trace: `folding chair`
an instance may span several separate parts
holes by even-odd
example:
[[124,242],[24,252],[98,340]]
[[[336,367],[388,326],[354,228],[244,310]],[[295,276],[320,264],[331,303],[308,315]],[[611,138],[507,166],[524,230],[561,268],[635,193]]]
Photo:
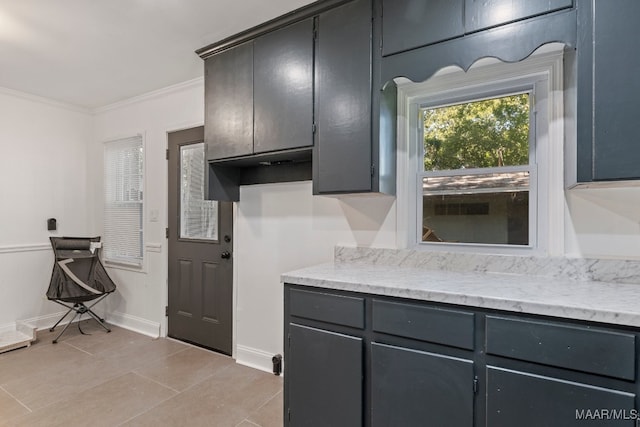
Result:
[[[94,319],[108,332],[111,332],[103,320],[91,309],[109,294],[115,291],[116,286],[107,273],[99,258],[100,246],[100,237],[89,238],[79,237],[50,237],[51,242],[55,257],[51,280],[46,294],[48,299],[69,309],[56,323],[50,330],[52,332],[72,311],[76,313],[52,342],[55,343],[77,317],[85,313]],[[89,306],[84,304],[93,301]]]

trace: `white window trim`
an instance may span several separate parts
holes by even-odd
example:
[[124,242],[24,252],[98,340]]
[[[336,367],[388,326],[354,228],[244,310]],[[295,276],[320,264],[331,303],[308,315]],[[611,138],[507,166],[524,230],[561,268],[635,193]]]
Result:
[[[102,140],[102,144],[103,166],[104,160],[105,146],[110,143],[137,136],[141,136],[143,152],[143,175],[142,180],[143,184],[142,219],[142,259],[141,264],[131,263],[120,261],[109,260],[104,257],[104,249],[102,252],[103,264],[108,268],[135,272],[138,273],[147,273],[147,221],[147,199],[148,195],[147,174],[147,156],[146,131],[133,131],[131,132],[115,136]],[[104,215],[104,195],[102,192],[102,215]],[[104,228],[102,233],[103,237],[102,240],[104,243]],[[101,223],[102,227],[104,223],[104,217]],[[104,181],[104,168],[102,177]]]
[[[564,132],[563,59],[562,50],[565,45],[554,44],[544,46],[526,60],[516,63],[503,63],[493,58],[480,60],[466,73],[456,67],[447,67],[425,82],[414,83],[404,79],[397,79],[398,91],[397,214],[397,247],[432,251],[494,253],[519,255],[562,255],[564,251],[564,223],[565,219],[564,182],[564,154],[563,150]],[[427,104],[437,103],[438,99],[473,98],[475,94],[485,94],[510,88],[529,87],[537,83],[535,105],[537,117],[536,124],[536,150],[535,157],[537,165],[531,172],[537,174],[537,200],[536,233],[531,236],[536,244],[531,247],[518,247],[514,245],[499,245],[424,243],[418,241],[418,182],[417,178],[423,147],[418,143],[422,130],[418,123],[418,108]]]

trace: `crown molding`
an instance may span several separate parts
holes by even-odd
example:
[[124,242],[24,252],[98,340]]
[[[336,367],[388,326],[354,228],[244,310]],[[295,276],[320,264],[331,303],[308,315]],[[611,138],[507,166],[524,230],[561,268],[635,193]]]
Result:
[[91,110],[92,115],[96,115],[100,114],[117,109],[165,96],[172,93],[199,86],[204,86],[204,77],[202,76],[153,91],[136,96]]
[[63,109],[78,113],[87,114],[92,114],[90,109],[69,103],[67,103],[36,95],[4,87],[0,87],[0,94],[9,96],[45,105]]

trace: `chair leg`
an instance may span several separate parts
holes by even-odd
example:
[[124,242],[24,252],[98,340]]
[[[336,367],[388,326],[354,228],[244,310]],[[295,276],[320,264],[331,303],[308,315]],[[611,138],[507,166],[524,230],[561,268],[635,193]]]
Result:
[[104,328],[107,332],[107,333],[111,332],[110,328],[107,327],[104,322],[104,319],[99,318],[92,310],[88,309],[87,309],[86,313],[90,315],[92,318],[96,320],[98,324]]
[[[105,294],[99,298],[92,303],[92,304],[87,307],[86,306],[86,310],[94,314],[92,315],[103,324],[105,321],[105,319],[101,318],[94,313],[91,309],[100,302],[108,296],[108,294]],[[109,332],[111,331],[109,330],[108,330]]]
[[69,309],[65,315],[50,329],[51,333],[67,316],[71,311],[75,311],[75,314],[71,320],[66,324],[64,328],[53,341],[54,345],[60,337],[78,316],[86,313],[90,315],[93,319],[97,321],[99,325],[107,331],[107,333],[111,332],[110,328],[107,327],[104,319],[100,317],[90,309],[104,299],[109,294],[105,294],[93,301],[92,305],[86,306],[83,302],[76,303],[72,306],[66,304],[57,300],[51,300]]
[[56,344],[58,340],[64,333],[71,324],[72,324],[75,319],[80,313],[81,312],[76,311],[76,312],[72,319],[67,323],[63,329],[56,337],[52,342],[54,344]]
[[73,309],[73,306],[71,309],[70,307],[66,314],[58,320],[55,324],[55,325],[48,330],[51,332],[53,332],[58,325],[62,322]]

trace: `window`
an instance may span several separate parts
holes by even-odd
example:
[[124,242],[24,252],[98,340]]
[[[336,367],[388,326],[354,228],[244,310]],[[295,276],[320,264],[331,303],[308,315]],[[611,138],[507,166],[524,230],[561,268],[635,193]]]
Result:
[[106,262],[138,267],[142,267],[143,259],[143,165],[144,161],[143,140],[141,134],[133,137],[107,142],[104,147],[104,247],[103,254]]
[[423,138],[423,171],[419,176],[422,190],[421,241],[426,242],[470,243],[487,244],[529,245],[529,202],[531,195],[530,182],[534,143],[532,136],[531,91],[455,103],[451,105],[423,106],[419,109]]
[[516,63],[505,63],[493,58],[480,59],[468,72],[453,66],[442,70],[424,82],[417,83],[398,78],[398,168],[397,183],[398,247],[420,247],[435,250],[493,253],[562,253],[564,242],[563,142],[564,138],[563,44],[546,45],[527,59]]
[[193,144],[180,146],[180,239],[218,240],[218,201],[204,200],[205,186],[205,168],[206,164],[204,143]]

